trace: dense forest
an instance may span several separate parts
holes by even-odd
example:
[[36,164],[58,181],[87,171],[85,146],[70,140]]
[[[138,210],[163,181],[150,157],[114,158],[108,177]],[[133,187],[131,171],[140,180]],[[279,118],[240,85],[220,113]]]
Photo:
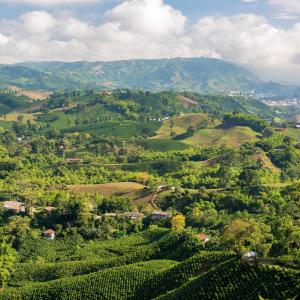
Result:
[[45,100],[33,100],[10,91],[0,93],[0,247],[0,299],[260,299],[296,299],[299,294],[300,232],[300,130],[278,110],[265,106],[262,102],[221,95],[201,95],[193,93],[162,92],[152,93],[138,90],[120,89],[108,91],[89,90],[57,91]]

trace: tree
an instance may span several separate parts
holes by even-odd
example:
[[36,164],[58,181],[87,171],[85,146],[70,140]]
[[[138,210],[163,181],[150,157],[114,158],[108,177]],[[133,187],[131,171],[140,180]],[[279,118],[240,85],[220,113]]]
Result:
[[270,250],[272,245],[272,240],[273,236],[270,234],[271,228],[267,225],[261,222],[256,221],[251,219],[249,220],[244,220],[239,218],[234,220],[224,228],[223,237],[222,235],[223,244],[228,248],[233,250],[237,252],[242,252],[248,250],[254,250],[263,256],[266,256]]
[[23,242],[25,242],[32,237],[30,226],[30,218],[26,217],[17,216],[13,216],[9,218],[9,220],[8,224],[2,228],[1,229],[1,234],[2,234],[7,237],[9,242],[12,242],[13,247],[17,249],[18,250],[21,246]]
[[22,115],[18,115],[17,120],[19,122],[23,122],[24,120],[24,116]]
[[172,230],[176,231],[180,231],[184,229],[185,225],[185,217],[181,214],[177,214],[179,215],[174,216],[171,221],[171,226]]
[[11,246],[4,241],[3,240],[0,244],[0,289],[2,289],[6,287],[10,277],[13,270],[14,264],[16,260],[15,253]]

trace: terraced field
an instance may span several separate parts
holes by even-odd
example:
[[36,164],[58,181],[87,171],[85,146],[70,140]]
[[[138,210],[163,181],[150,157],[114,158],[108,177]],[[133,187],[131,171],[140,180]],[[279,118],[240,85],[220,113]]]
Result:
[[[234,252],[218,251],[205,251],[199,240],[194,238],[192,234],[171,232],[165,229],[154,231],[149,231],[116,240],[101,242],[97,242],[75,247],[75,253],[67,257],[64,262],[40,263],[25,263],[17,265],[13,280],[14,287],[10,287],[0,293],[0,300],[32,300],[39,299],[54,300],[84,299],[88,300],[101,299],[125,299],[140,300],[145,299],[241,299],[257,300],[259,295],[268,299],[286,299],[295,297],[299,292],[299,271],[268,265],[261,265],[257,267],[253,267],[242,261]],[[62,251],[63,244],[57,250]],[[39,257],[44,253],[40,252]]]

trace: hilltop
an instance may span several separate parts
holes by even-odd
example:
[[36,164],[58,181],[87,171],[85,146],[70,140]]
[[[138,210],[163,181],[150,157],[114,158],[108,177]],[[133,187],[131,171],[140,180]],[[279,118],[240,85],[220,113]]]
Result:
[[249,70],[234,64],[221,60],[205,58],[186,58],[118,61],[104,62],[29,62],[12,65],[4,65],[0,66],[0,83],[16,86],[29,89],[42,89],[51,90],[84,88],[82,89],[97,88],[106,89],[123,88],[163,91],[164,90],[191,91],[205,93],[227,93],[231,91],[250,92],[254,90],[272,95],[293,95],[300,92],[300,88],[289,86],[284,86],[274,83],[265,83]]

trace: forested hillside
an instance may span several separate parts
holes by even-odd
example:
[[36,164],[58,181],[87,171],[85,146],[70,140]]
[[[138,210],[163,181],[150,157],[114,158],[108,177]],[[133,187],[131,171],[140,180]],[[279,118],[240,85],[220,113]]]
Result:
[[288,96],[299,95],[300,91],[299,87],[291,86],[286,86],[275,83],[265,83],[249,70],[225,61],[200,57],[202,58],[184,58],[149,60],[137,60],[102,62],[74,62],[70,63],[60,62],[34,62],[22,63],[14,65],[4,65],[0,66],[0,83],[19,86],[24,88],[53,90],[69,88],[70,89],[86,89],[95,88],[108,89],[123,88],[138,89],[156,91],[168,90],[185,91],[191,91],[205,93],[227,93],[231,91],[250,92],[254,90],[259,93],[277,96]]

